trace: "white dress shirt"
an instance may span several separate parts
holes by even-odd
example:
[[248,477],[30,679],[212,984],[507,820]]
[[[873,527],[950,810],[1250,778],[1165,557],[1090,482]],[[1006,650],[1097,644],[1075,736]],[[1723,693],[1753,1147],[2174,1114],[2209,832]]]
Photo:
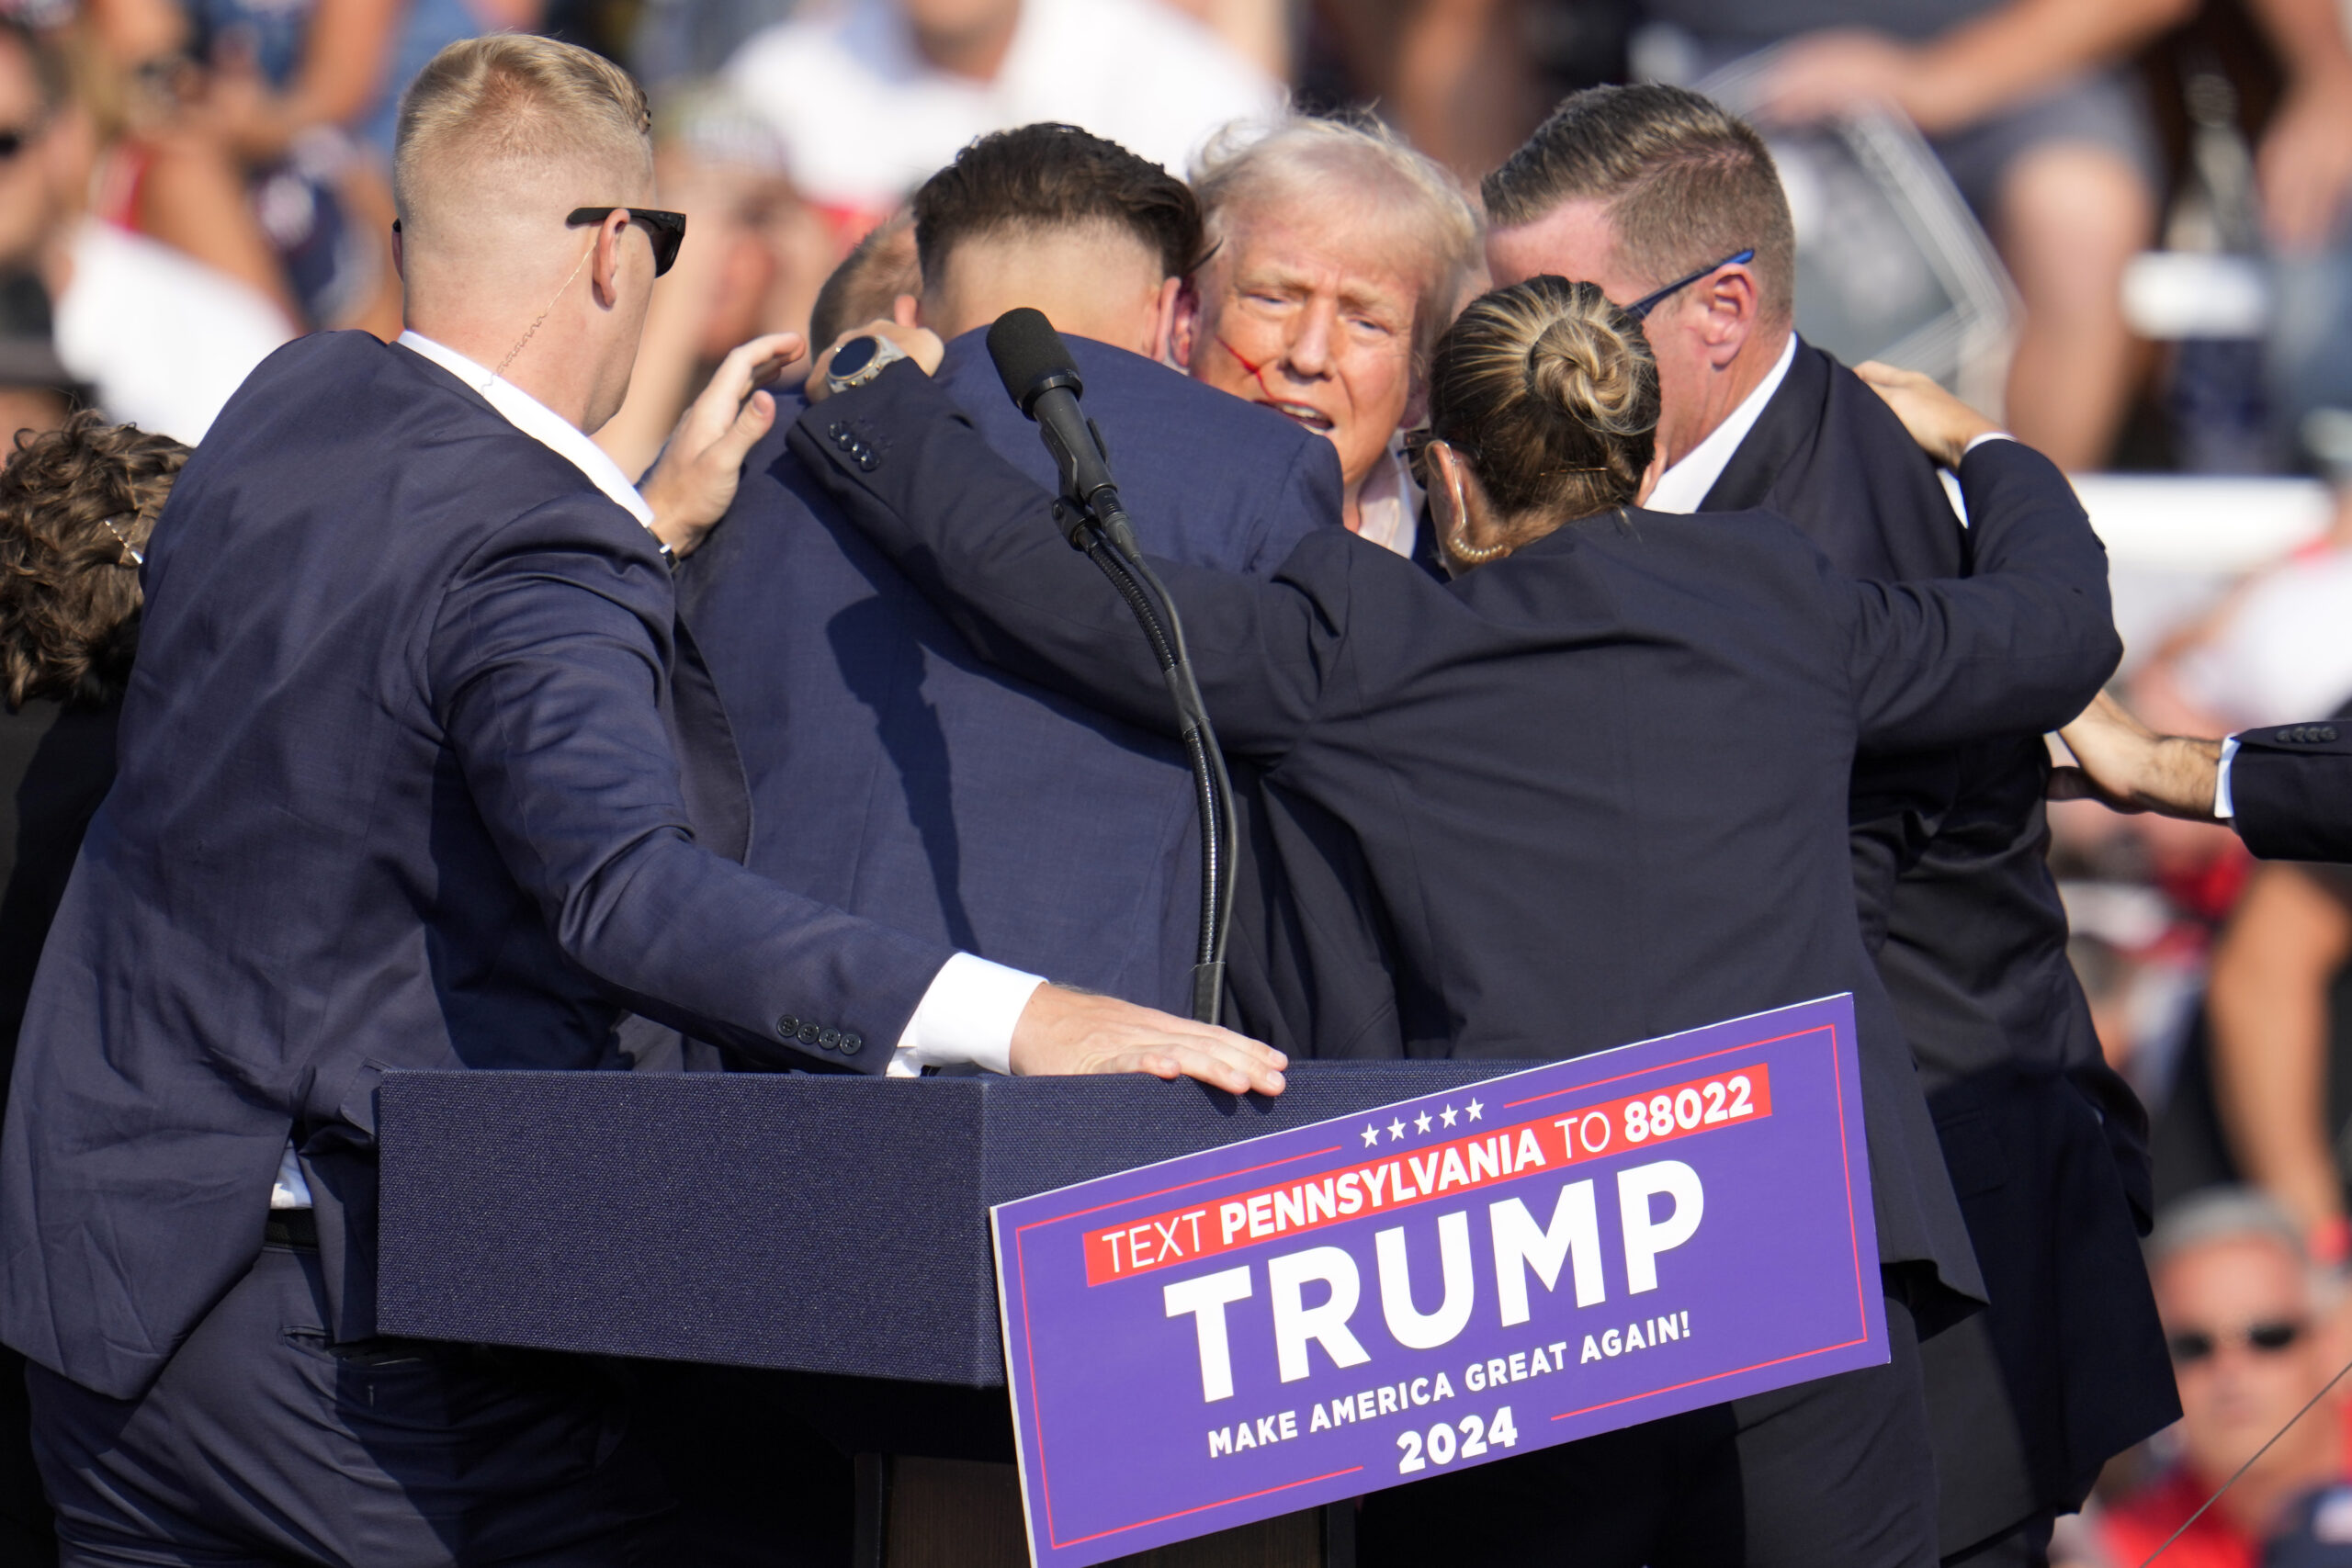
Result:
[[2232,766],[2240,746],[2239,737],[2233,735],[2223,739],[2218,762],[2213,816],[2219,820],[2233,820],[2234,816],[2231,782]]
[[[953,954],[929,986],[897,1043],[887,1076],[915,1077],[927,1066],[972,1065],[998,1073],[1009,1073],[1012,1037],[1018,1019],[1042,978],[961,952]],[[401,333],[399,344],[447,370],[476,391],[515,427],[571,462],[604,493],[650,530],[654,513],[617,466],[578,428],[515,386],[457,352],[412,331]],[[272,1210],[310,1209],[312,1198],[289,1139],[270,1199]]]
[[1400,447],[1392,447],[1375,466],[1359,493],[1359,536],[1410,559],[1417,541],[1419,515],[1423,499]]
[[1785,378],[1792,364],[1798,339],[1792,332],[1770,372],[1712,433],[1664,472],[1643,509],[1657,513],[1687,514],[1697,512]]

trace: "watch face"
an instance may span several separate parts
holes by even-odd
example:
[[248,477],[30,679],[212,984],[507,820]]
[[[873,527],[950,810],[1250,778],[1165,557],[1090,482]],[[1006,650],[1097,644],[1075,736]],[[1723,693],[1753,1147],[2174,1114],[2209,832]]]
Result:
[[872,333],[849,340],[836,354],[828,371],[829,378],[842,380],[859,374],[871,364],[879,348],[880,339]]

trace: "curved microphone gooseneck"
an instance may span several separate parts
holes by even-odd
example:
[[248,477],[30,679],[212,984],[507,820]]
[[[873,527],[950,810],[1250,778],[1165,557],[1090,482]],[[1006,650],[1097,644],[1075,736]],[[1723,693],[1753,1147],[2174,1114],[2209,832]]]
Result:
[[1193,1015],[1197,1021],[1218,1023],[1234,892],[1232,857],[1238,835],[1229,776],[1189,657],[1181,617],[1169,592],[1144,558],[1113,479],[1098,433],[1079,407],[1083,383],[1066,346],[1044,313],[1023,307],[1001,316],[989,332],[989,351],[1009,395],[1039,429],[1059,471],[1061,496],[1054,511],[1070,543],[1095,562],[1126,602],[1154,649],[1169,688],[1193,771],[1202,840],[1202,907],[1193,984]]

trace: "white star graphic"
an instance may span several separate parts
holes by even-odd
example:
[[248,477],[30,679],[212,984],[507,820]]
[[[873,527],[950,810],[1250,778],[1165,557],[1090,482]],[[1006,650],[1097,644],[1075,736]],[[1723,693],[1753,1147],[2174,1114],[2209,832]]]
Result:
[[1468,1103],[1467,1111],[1470,1122],[1476,1122],[1481,1120],[1482,1103],[1474,1100]]
[[1442,1109],[1441,1115],[1441,1121],[1445,1127],[1451,1128],[1456,1123],[1458,1112],[1449,1104]]
[[1431,1128],[1432,1119],[1425,1111],[1420,1113],[1417,1119],[1416,1124],[1418,1131],[1426,1134]]
[[1402,1121],[1392,1121],[1389,1130],[1391,1134],[1392,1141],[1401,1139],[1404,1130],[1404,1124]]
[[1366,1146],[1371,1146],[1376,1145],[1378,1138],[1378,1127],[1368,1123],[1363,1133],[1363,1139]]

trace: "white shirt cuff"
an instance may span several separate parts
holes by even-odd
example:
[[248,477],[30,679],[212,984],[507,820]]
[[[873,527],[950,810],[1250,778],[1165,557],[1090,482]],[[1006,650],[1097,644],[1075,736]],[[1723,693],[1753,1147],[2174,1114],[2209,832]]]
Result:
[[2231,736],[2222,740],[2217,772],[2214,802],[2214,817],[2223,821],[2234,818],[2233,801],[2231,789],[2232,766],[2240,744],[2238,737]]
[[969,1064],[998,1074],[1009,1074],[1012,1038],[1019,1018],[1042,978],[960,952],[954,954],[935,976],[901,1036],[886,1074],[891,1077],[917,1077],[923,1067]]
[[1982,434],[1971,439],[1963,448],[1963,460],[1980,446],[1989,442],[2015,440],[2013,435],[2007,432],[1996,431]]

